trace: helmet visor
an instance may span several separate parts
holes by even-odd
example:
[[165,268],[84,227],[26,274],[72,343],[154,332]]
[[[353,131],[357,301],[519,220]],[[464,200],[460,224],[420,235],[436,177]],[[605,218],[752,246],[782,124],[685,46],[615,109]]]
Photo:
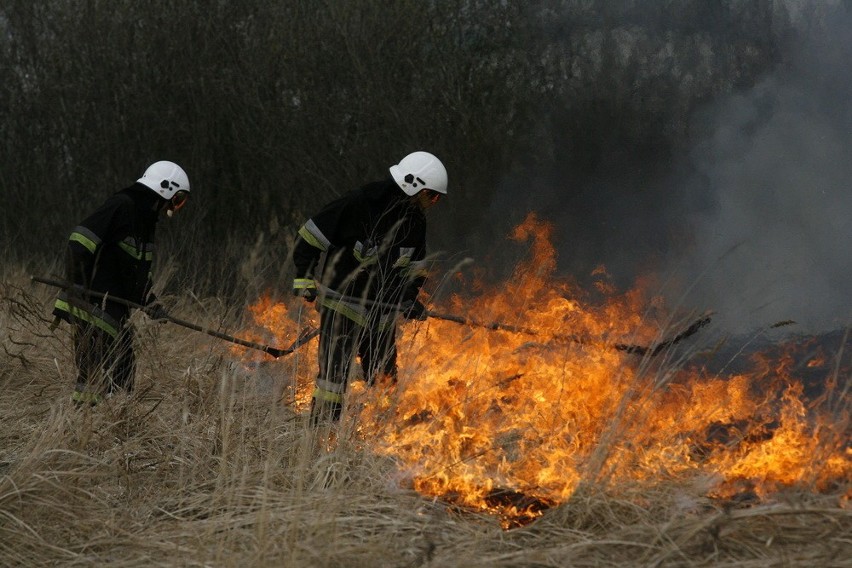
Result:
[[185,205],[188,200],[189,196],[189,192],[182,190],[176,193],[170,200],[170,209],[173,211],[177,211]]
[[436,204],[443,197],[442,193],[429,189],[424,190],[428,199],[432,205]]

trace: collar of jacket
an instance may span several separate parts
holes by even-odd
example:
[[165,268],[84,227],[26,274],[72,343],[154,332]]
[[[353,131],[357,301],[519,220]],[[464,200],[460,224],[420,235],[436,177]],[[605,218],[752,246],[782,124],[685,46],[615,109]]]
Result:
[[384,201],[392,208],[400,207],[404,210],[409,210],[417,213],[419,209],[413,201],[396,183],[390,176],[385,179],[368,184],[362,188],[364,195],[368,200],[377,202]]
[[144,211],[150,211],[157,218],[160,208],[164,205],[166,200],[159,196],[146,186],[140,183],[136,183],[131,186],[120,191],[119,193],[124,193],[132,199],[137,208]]

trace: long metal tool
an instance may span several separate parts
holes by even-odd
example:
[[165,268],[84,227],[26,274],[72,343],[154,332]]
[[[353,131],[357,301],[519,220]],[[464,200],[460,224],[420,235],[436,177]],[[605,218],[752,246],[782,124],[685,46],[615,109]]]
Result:
[[[711,313],[705,313],[697,318],[686,328],[682,332],[651,345],[646,345],[619,343],[604,343],[603,346],[627,353],[643,356],[655,356],[665,349],[696,333],[711,321]],[[541,336],[540,332],[531,328],[498,322],[482,322],[472,318],[426,310],[427,317],[493,330],[497,330],[537,336]],[[346,296],[324,286],[320,286],[320,293],[337,300],[363,304],[363,305],[401,311],[405,310],[406,306],[379,302],[371,300]],[[567,341],[584,345],[595,345],[601,342],[573,334],[554,334],[551,339],[559,341]]]
[[[711,321],[711,315],[704,314],[691,323],[686,329],[676,335],[651,345],[628,344],[622,343],[603,343],[602,346],[632,354],[655,356],[663,350],[692,335]],[[541,333],[533,329],[521,326],[517,326],[496,322],[480,322],[476,320],[459,316],[439,313],[427,310],[427,316],[434,318],[487,329],[500,330],[531,335],[541,335]],[[550,338],[557,341],[567,341],[584,345],[595,345],[601,343],[597,341],[572,334],[554,334]]]
[[[168,315],[162,319],[175,324],[196,331],[239,345],[264,352],[276,358],[289,354],[318,335],[320,329],[306,329],[288,348],[278,348],[238,338],[234,336],[210,329]],[[144,310],[144,306],[135,302],[90,290],[83,290],[82,293],[98,299],[105,299],[129,307]],[[74,285],[69,282],[49,279],[36,276],[32,276],[30,280],[51,286],[64,289],[71,289]]]

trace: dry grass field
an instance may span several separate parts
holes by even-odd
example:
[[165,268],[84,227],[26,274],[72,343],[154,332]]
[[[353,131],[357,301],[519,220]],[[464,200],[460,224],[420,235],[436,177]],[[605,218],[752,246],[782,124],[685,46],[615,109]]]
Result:
[[[0,5],[0,231],[3,253],[0,269],[0,568],[63,566],[158,567],[599,567],[852,568],[852,316],[849,312],[852,124],[852,0],[743,0],[499,2],[192,0],[182,2],[5,0]],[[429,224],[434,264],[421,300],[451,318],[401,324],[398,385],[369,389],[353,379],[341,423],[333,428],[310,428],[307,406],[316,372],[316,339],[281,359],[136,313],[136,390],[83,409],[71,403],[76,374],[69,325],[50,326],[55,289],[30,281],[33,275],[56,277],[69,230],[109,193],[132,182],[155,159],[176,160],[192,178],[193,201],[174,219],[158,226],[154,288],[173,316],[206,328],[282,349],[315,321],[315,310],[289,296],[296,227],[342,192],[383,175],[406,153],[421,148],[442,157],[450,175],[450,194]],[[789,305],[832,321],[826,336],[781,343],[776,334],[797,333]],[[751,330],[745,338],[725,337],[722,315]],[[715,319],[681,341],[665,345],[708,313]]]
[[[580,479],[568,497],[543,507],[537,519],[506,529],[505,516],[463,505],[463,500],[426,495],[416,490],[400,459],[379,442],[387,439],[366,419],[359,422],[354,407],[338,430],[316,432],[307,426],[305,412],[288,393],[299,364],[309,369],[309,348],[280,363],[250,365],[228,344],[174,325],[152,323],[137,313],[138,357],[137,389],[132,396],[117,396],[94,408],[76,409],[68,399],[75,375],[67,325],[50,332],[48,314],[53,290],[32,285],[24,273],[10,276],[2,285],[0,395],[0,566],[411,566],[613,566],[852,567],[852,518],[848,478],[816,492],[813,484],[787,487],[761,499],[709,497],[713,477],[697,472],[661,475],[655,481]],[[219,321],[243,322],[243,314],[230,312],[216,300],[181,297],[176,317],[213,326]],[[848,435],[848,374],[839,377],[846,423],[841,432]]]

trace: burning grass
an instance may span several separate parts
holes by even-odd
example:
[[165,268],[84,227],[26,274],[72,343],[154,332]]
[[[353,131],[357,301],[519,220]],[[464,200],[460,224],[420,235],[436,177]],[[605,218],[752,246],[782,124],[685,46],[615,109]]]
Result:
[[[467,301],[455,297],[443,310],[540,330],[540,335],[511,334],[432,320],[406,327],[401,343],[401,382],[395,390],[368,389],[354,382],[344,422],[335,434],[308,429],[302,408],[315,371],[315,342],[276,362],[198,334],[139,318],[139,388],[132,398],[118,397],[92,409],[76,410],[68,400],[74,372],[67,328],[48,332],[49,290],[30,289],[23,274],[4,282],[0,379],[0,565],[133,565],[650,566],[843,566],[852,554],[852,512],[849,508],[849,373],[843,341],[831,351],[785,346],[743,367],[716,372],[690,340],[645,358],[611,347],[618,344],[653,345],[693,321],[692,313],[671,316],[661,303],[638,292],[617,296],[603,284],[592,296],[555,279],[545,226],[534,225],[517,232],[520,239],[534,236],[531,257],[501,289]],[[287,346],[310,321],[294,307],[264,300],[252,306],[254,339]],[[210,326],[221,320],[240,324],[243,313],[228,313],[215,298],[198,301],[187,295],[177,312],[181,318]]]
[[[398,388],[386,393],[366,392],[356,384],[349,418],[374,452],[392,458],[417,492],[498,516],[507,527],[524,524],[569,499],[583,482],[608,487],[642,482],[652,488],[661,482],[711,475],[716,481],[707,494],[723,499],[768,500],[777,492],[793,488],[840,493],[848,501],[852,464],[850,444],[850,403],[836,387],[839,377],[848,381],[849,367],[839,367],[841,358],[811,357],[807,364],[827,382],[817,397],[806,398],[802,381],[793,371],[794,347],[777,355],[777,363],[763,359],[738,373],[711,374],[706,365],[693,363],[694,350],[667,349],[687,329],[696,330],[707,318],[693,314],[671,314],[660,300],[637,290],[619,296],[602,279],[594,296],[554,276],[555,260],[548,224],[531,216],[512,234],[515,240],[530,243],[530,255],[501,286],[489,290],[474,282],[467,287],[481,291],[475,298],[453,297],[444,310],[500,325],[464,325],[435,318],[422,326],[405,325],[401,346],[402,377]],[[295,325],[277,318],[286,310],[262,300],[252,310],[257,321],[271,331]],[[309,393],[314,370],[302,382],[305,397]]]

